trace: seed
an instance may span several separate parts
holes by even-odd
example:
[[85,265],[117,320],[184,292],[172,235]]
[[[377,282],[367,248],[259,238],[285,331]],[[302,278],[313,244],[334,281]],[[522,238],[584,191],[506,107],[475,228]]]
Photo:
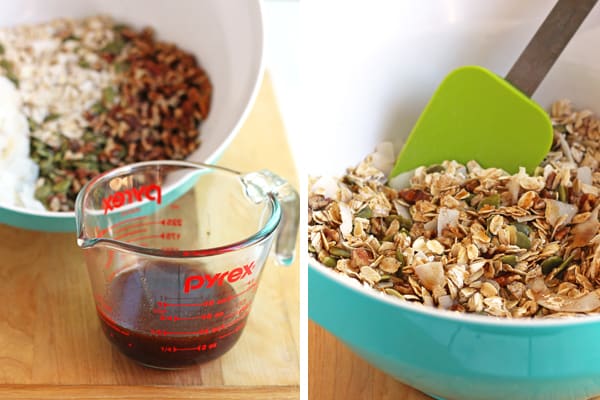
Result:
[[549,276],[550,279],[552,279],[558,275],[565,269],[570,265],[574,258],[574,255],[570,255],[567,259],[563,261],[560,265],[553,270],[551,272]]
[[125,45],[125,44],[121,37],[117,37],[116,39],[109,43],[103,48],[102,47],[101,52],[110,54],[115,56],[120,54],[123,49]]
[[372,211],[370,207],[369,206],[365,206],[355,214],[355,217],[363,218],[368,219],[372,217]]
[[401,293],[396,290],[392,288],[388,288],[384,289],[384,291],[386,294],[391,295],[397,297],[401,299],[404,299],[404,297]]
[[90,65],[85,59],[81,58],[78,62],[78,66],[82,68],[86,69],[90,68]]
[[114,68],[116,73],[121,73],[129,71],[130,65],[128,62],[117,62],[115,63],[114,64]]
[[350,258],[351,254],[349,250],[343,248],[337,247],[332,247],[329,249],[329,253],[333,256],[335,256],[343,258]]
[[402,249],[398,248],[396,251],[396,258],[401,264],[403,267],[405,264],[405,258],[403,254]]
[[479,203],[477,208],[478,210],[482,208],[483,206],[488,205],[494,206],[495,208],[499,207],[500,203],[500,197],[498,194],[494,194],[483,198]]
[[73,181],[69,178],[67,178],[55,184],[52,187],[52,191],[56,193],[66,193],[70,187]]
[[544,260],[541,264],[542,272],[547,275],[548,274],[555,268],[562,264],[564,262],[563,261],[562,257],[558,256],[552,256]]
[[331,268],[335,268],[337,264],[337,261],[333,258],[328,256],[323,259],[323,264],[328,267]]
[[517,231],[516,236],[516,242],[515,244],[519,247],[525,249],[530,249],[531,247],[531,242],[528,236],[526,235],[522,232]]
[[427,174],[439,172],[444,172],[445,170],[445,169],[442,165],[436,164],[434,164],[426,169],[426,172]]
[[394,220],[398,221],[400,226],[400,230],[404,229],[406,230],[410,230],[413,224],[413,221],[409,218],[393,214],[395,215],[391,215],[384,217],[384,221],[389,224],[391,224]]
[[50,113],[44,118],[43,122],[47,122],[55,120],[59,118],[60,116],[60,114],[54,113]]
[[559,185],[558,190],[558,197],[559,201],[564,202],[568,201],[567,200],[567,189],[565,186],[561,185]]
[[516,222],[516,223],[511,224],[515,227],[517,231],[522,233],[528,236],[531,232],[531,228],[526,224],[524,223],[520,223]]
[[507,264],[513,267],[515,267],[517,263],[517,257],[514,255],[505,255],[500,259],[502,263]]
[[109,87],[104,88],[102,92],[102,98],[104,103],[108,105],[112,104],[116,94],[114,88],[111,86],[107,86]]

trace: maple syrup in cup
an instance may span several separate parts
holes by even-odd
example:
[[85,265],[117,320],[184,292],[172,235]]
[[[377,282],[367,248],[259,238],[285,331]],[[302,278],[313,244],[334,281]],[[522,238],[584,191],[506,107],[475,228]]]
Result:
[[106,337],[124,355],[146,366],[164,369],[177,369],[214,360],[233,348],[244,331],[263,267],[274,241],[276,258],[280,264],[289,264],[292,260],[298,223],[298,195],[283,179],[267,171],[256,172],[243,175],[220,167],[176,161],[155,161],[135,164],[117,169],[99,176],[85,186],[76,200],[76,215],[79,246],[83,248],[100,325]]

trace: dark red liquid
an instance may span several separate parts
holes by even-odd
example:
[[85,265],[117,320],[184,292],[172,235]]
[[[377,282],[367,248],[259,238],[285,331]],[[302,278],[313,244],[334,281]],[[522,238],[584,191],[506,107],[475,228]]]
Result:
[[103,303],[97,306],[103,331],[112,343],[124,354],[143,364],[160,368],[178,368],[209,361],[219,357],[230,349],[237,341],[241,334],[248,315],[249,307],[238,300],[232,287],[225,282],[211,287],[184,293],[183,284],[185,277],[199,273],[180,265],[163,263],[159,264],[148,264],[116,275],[110,283]]

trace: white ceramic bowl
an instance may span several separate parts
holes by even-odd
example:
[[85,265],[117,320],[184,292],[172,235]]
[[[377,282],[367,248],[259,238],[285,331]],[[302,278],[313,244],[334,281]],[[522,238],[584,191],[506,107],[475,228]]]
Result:
[[[38,0],[23,0],[16,2],[4,2],[0,18],[0,26],[11,26],[24,23],[41,22],[60,17],[83,17],[96,14],[106,14],[136,27],[150,26],[154,28],[158,38],[175,43],[180,47],[195,54],[199,62],[206,70],[213,84],[213,95],[209,117],[201,124],[201,146],[187,160],[211,163],[216,161],[222,152],[235,136],[251,107],[262,79],[263,65],[263,19],[259,0],[247,0],[240,2],[233,0],[180,0],[173,2],[153,0],[55,0],[50,2]],[[26,228],[51,231],[75,231],[74,212],[32,212],[21,208],[0,206],[0,222]]]

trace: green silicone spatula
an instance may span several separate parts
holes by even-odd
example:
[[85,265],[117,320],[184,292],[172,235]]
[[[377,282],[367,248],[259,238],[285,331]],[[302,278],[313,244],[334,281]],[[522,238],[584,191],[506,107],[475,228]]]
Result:
[[598,0],[559,0],[510,71],[505,80],[483,67],[475,66],[461,67],[450,73],[439,86],[413,128],[397,159],[389,178],[414,169],[419,166],[436,164],[444,160],[455,160],[462,163],[475,160],[484,167],[498,167],[515,174],[521,165],[531,173],[545,157],[552,143],[553,133],[551,122],[546,112],[530,98],[571,38]]

